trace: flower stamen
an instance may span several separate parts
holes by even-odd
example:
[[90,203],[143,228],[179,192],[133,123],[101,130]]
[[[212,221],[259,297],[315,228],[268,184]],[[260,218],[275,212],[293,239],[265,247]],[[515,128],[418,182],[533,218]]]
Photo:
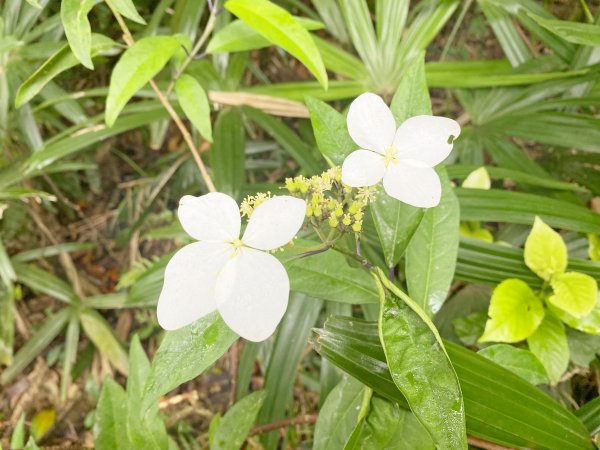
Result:
[[391,163],[396,164],[399,162],[397,154],[397,150],[395,146],[390,146],[386,151],[384,157],[384,162],[386,167],[388,167]]

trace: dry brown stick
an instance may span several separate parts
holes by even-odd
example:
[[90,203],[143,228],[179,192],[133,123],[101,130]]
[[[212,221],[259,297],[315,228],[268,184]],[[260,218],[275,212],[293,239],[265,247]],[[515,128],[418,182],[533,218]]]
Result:
[[[209,191],[214,193],[216,190],[214,184],[196,148],[191,135],[179,117],[170,104],[168,100],[159,89],[153,79],[149,83],[156,94],[158,99],[165,108],[181,133],[184,140],[189,148],[200,171],[202,177]],[[109,0],[105,0],[111,10],[124,34],[124,42],[130,47],[135,41],[127,25],[121,15],[114,7]]]
[[502,446],[497,444],[493,443],[477,438],[468,435],[468,442],[469,444],[480,448],[486,450],[512,450],[511,448]]
[[304,415],[292,418],[286,419],[263,425],[254,428],[250,431],[249,436],[253,436],[259,434],[290,426],[309,424],[314,424],[319,416],[315,414],[313,415]]

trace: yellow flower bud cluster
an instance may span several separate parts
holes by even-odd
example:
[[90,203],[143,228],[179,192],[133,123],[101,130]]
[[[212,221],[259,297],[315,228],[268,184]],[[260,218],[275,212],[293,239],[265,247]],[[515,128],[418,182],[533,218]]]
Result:
[[270,190],[266,193],[260,192],[253,196],[249,196],[245,198],[242,202],[240,206],[240,210],[242,217],[246,216],[248,219],[252,214],[253,212],[259,205],[272,196]]
[[374,190],[370,188],[363,188],[355,189],[342,183],[341,178],[341,171],[340,167],[334,167],[318,176],[307,177],[301,176],[286,179],[286,189],[294,196],[304,199],[307,203],[307,209],[306,214],[316,228],[320,228],[327,225],[332,231],[361,233],[365,207],[374,199]]

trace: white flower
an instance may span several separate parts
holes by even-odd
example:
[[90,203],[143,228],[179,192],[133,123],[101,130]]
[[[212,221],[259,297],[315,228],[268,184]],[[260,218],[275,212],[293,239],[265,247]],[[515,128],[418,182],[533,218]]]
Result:
[[452,150],[452,143],[448,142],[451,135],[455,138],[460,134],[460,127],[457,122],[448,118],[424,115],[409,118],[396,129],[396,123],[391,111],[380,97],[371,93],[365,93],[356,98],[350,106],[347,117],[347,125],[350,136],[362,148],[347,156],[342,165],[342,182],[353,187],[373,186],[383,179],[383,186],[388,195],[413,206],[427,208],[437,206],[441,197],[441,182],[433,167],[443,161]]
[[274,331],[286,310],[289,296],[289,280],[283,265],[273,256],[265,252],[282,246],[291,241],[302,225],[306,210],[305,201],[288,196],[279,196],[268,199],[254,210],[243,236],[239,239],[241,223],[240,212],[234,199],[222,193],[210,193],[200,197],[184,196],[180,201],[178,212],[179,219],[185,231],[199,241],[185,246],[176,253],[166,267],[163,288],[158,302],[157,313],[159,324],[167,330],[178,329],[208,314],[217,309],[228,326],[242,337],[257,342],[268,338]]

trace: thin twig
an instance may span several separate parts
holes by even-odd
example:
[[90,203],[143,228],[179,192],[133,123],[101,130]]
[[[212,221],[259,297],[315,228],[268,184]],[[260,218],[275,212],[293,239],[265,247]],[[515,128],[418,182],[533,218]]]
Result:
[[249,436],[253,436],[259,434],[261,434],[278,429],[290,426],[309,424],[314,424],[319,416],[315,414],[316,415],[304,415],[292,418],[286,419],[263,425],[254,428],[250,431]]
[[468,436],[468,444],[487,450],[511,450],[511,448],[502,446],[497,444],[486,441],[472,436]]
[[[167,98],[159,89],[153,79],[149,83],[156,94],[158,99],[165,108],[181,133],[184,140],[189,148],[200,171],[202,177],[209,191],[214,193],[216,190],[214,184],[197,150],[191,135],[179,117],[170,104]],[[128,27],[120,13],[115,9],[110,0],[105,0],[108,6],[111,10],[124,34],[123,39],[128,46],[132,46],[135,41]]]

